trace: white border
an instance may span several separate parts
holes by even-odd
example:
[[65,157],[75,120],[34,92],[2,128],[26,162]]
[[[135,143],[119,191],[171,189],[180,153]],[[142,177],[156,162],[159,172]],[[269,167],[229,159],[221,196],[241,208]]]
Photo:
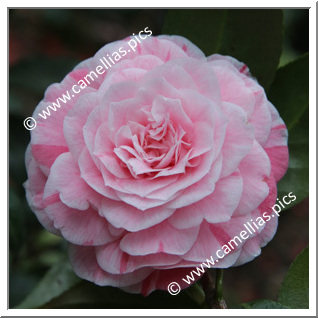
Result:
[[241,0],[239,3],[235,0],[224,0],[220,1],[210,0],[197,0],[190,3],[179,0],[163,0],[155,2],[156,1],[136,0],[133,3],[128,0],[120,0],[112,2],[107,2],[100,0],[92,0],[88,2],[84,2],[80,6],[78,1],[72,0],[63,0],[47,1],[44,3],[38,0],[29,0],[26,7],[26,2],[22,0],[4,0],[5,7],[14,7],[28,8],[37,7],[41,8],[50,7],[94,8],[118,8],[122,7],[131,8],[156,8],[177,7],[175,8],[184,7],[188,7],[199,8],[197,7],[216,8],[220,7],[237,8],[251,7],[260,8],[269,8],[273,7],[280,8],[304,8],[315,7],[315,1],[313,0],[268,0],[267,1],[261,0],[257,1],[257,2],[249,0]]
[[[233,309],[213,311],[206,309],[195,310],[183,309],[126,309],[79,309],[69,310],[58,309],[54,310],[49,309],[43,310],[7,309],[7,282],[8,264],[2,259],[1,268],[2,285],[1,290],[1,316],[74,316],[118,316],[122,315],[129,316],[160,316],[164,315],[183,316],[266,316],[270,315],[285,316],[301,316],[316,315],[316,204],[315,200],[316,194],[316,137],[315,133],[316,127],[316,16],[316,1],[279,1],[268,0],[252,1],[209,1],[197,0],[192,3],[182,1],[162,0],[157,3],[146,1],[118,1],[110,2],[91,0],[87,2],[83,2],[81,7],[90,8],[104,8],[106,4],[108,8],[128,7],[133,8],[155,8],[182,7],[186,6],[198,8],[203,7],[210,8],[231,7],[239,8],[250,7],[265,8],[269,7],[278,8],[310,8],[310,48],[309,52],[310,68],[310,146],[309,150],[310,164],[309,196],[310,220],[309,228],[310,256],[310,309],[270,310],[263,309],[255,310]],[[2,41],[7,43],[7,7],[13,8],[18,7],[26,8],[27,3],[29,8],[36,7],[78,7],[78,1],[60,0],[42,2],[33,0],[26,1],[8,1],[4,0],[1,5],[0,29]],[[8,220],[5,212],[8,208],[8,202],[1,215],[4,229],[1,233],[1,241],[7,251],[8,232],[6,227]],[[2,97],[5,96],[4,104],[0,109],[2,118],[8,118],[7,110],[4,105],[8,105],[7,88],[1,84]],[[6,51],[1,49],[1,74],[7,74],[8,46]],[[8,148],[7,140],[8,122],[3,121],[0,127],[1,131],[1,142]],[[7,201],[7,180],[4,181],[5,171],[3,171],[1,181],[1,189],[6,188],[6,192],[1,190],[2,203]],[[5,157],[1,155],[2,170],[6,166]]]

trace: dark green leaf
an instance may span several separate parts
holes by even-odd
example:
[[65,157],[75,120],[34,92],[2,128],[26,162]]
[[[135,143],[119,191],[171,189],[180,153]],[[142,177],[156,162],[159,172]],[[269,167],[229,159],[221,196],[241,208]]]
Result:
[[300,58],[278,69],[278,70],[271,88],[268,94],[270,101],[275,105],[286,124],[288,129],[294,129],[294,125],[298,123],[304,112],[308,109],[309,103],[309,56],[306,54]]
[[300,253],[292,264],[286,275],[280,290],[278,297],[278,301],[282,304],[294,309],[304,309],[309,308],[309,248],[307,247]]
[[251,303],[242,304],[242,307],[245,309],[289,309],[289,307],[285,306],[282,305],[274,301],[270,300],[256,300],[258,301],[249,302]]
[[206,55],[210,55],[214,53],[218,52],[221,44],[223,28],[225,24],[227,10],[217,9],[219,10],[213,10],[199,9],[195,10],[183,9],[172,9],[168,11],[162,33],[162,34],[181,35],[185,37],[198,46]]
[[138,294],[133,294],[127,293],[119,289],[111,287],[101,287],[89,282],[83,281],[66,292],[45,305],[41,308],[48,309],[90,308],[99,309],[106,308],[127,309],[146,308],[144,309],[158,308],[192,308],[196,309],[201,307],[190,297],[186,290],[179,293],[178,295],[174,296],[165,291],[156,291],[146,297]]
[[239,10],[228,10],[226,25],[224,29],[220,51],[221,54],[232,56],[243,62],[249,67],[252,74],[265,89],[268,89],[274,78],[282,51],[282,10],[276,9],[267,10],[253,9],[255,10],[247,9]]
[[164,34],[175,34],[184,36],[197,45],[207,55],[218,53],[225,55],[230,55],[247,64],[250,69],[252,74],[256,77],[260,84],[267,89],[274,78],[282,50],[282,12],[280,9],[266,10],[253,10],[249,9],[237,10],[204,9],[196,10],[169,10],[163,30]]
[[287,126],[289,134],[289,139],[288,143],[290,158],[288,171],[281,181],[278,183],[279,197],[283,196],[292,191],[298,198],[287,208],[300,202],[308,196],[309,190],[308,181],[309,183],[309,66],[308,55],[307,55],[279,69],[276,75],[275,79],[268,95],[269,99],[276,107]]
[[26,309],[37,308],[44,305],[48,302],[52,300],[60,295],[78,283],[80,280],[74,273],[68,261],[64,261],[56,264],[51,268],[40,282],[35,288],[22,303],[15,308],[22,309]]

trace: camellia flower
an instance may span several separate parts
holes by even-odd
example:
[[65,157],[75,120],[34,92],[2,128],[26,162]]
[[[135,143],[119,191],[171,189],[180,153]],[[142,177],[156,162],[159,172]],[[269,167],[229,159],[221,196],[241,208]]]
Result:
[[[218,55],[205,56],[194,44],[180,36],[150,36],[138,45],[135,52],[127,54],[45,120],[41,119],[31,134],[31,141],[26,153],[28,179],[25,185],[28,202],[39,220],[49,231],[65,238],[69,243],[69,257],[74,270],[78,276],[102,286],[115,286],[131,292],[147,295],[157,289],[166,289],[170,281],[179,281],[181,288],[190,286],[180,280],[243,230],[246,222],[259,218],[274,205],[277,197],[276,185],[285,173],[288,163],[287,130],[275,107],[268,101],[264,90],[250,74],[247,66],[231,57]],[[125,40],[106,45],[92,58],[82,62],[60,83],[49,86],[44,98],[37,107],[34,115],[44,110],[66,91],[79,84],[82,78],[100,65],[102,57],[109,56],[121,47],[128,47]],[[258,230],[217,263],[215,267],[224,268],[245,263],[259,255],[261,249],[276,233],[277,217],[258,225]]]

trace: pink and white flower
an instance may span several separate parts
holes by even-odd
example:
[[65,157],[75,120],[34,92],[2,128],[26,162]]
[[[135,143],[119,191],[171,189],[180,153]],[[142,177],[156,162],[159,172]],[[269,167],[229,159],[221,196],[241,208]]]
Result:
[[[46,120],[39,121],[36,129],[31,132],[31,140],[26,153],[28,179],[25,185],[28,201],[40,222],[51,232],[64,237],[69,243],[69,257],[75,272],[81,277],[102,286],[115,286],[131,292],[147,295],[157,289],[166,289],[169,283],[183,277],[208,258],[242,230],[243,223],[259,217],[275,203],[277,183],[285,173],[288,163],[287,130],[275,107],[268,101],[264,90],[250,74],[247,66],[231,57],[218,55],[205,56],[193,43],[179,36],[150,37],[138,46],[138,50],[126,56]],[[81,63],[58,84],[50,85],[34,113],[40,112],[99,64],[99,59],[124,45],[125,41],[118,41],[105,46],[92,58]],[[256,257],[276,232],[277,217],[259,228],[257,232],[215,266],[224,268],[245,263]]]

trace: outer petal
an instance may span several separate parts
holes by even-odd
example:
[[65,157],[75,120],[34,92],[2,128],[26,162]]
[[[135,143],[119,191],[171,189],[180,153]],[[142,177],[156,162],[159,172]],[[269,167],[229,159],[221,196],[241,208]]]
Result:
[[28,203],[35,214],[39,221],[46,229],[52,233],[57,235],[61,235],[59,230],[55,228],[52,220],[48,218],[46,214],[43,209],[44,208],[43,203],[43,196],[44,188],[47,178],[43,173],[33,158],[32,157],[28,164],[27,162],[28,170],[28,180],[24,184],[26,192],[26,196]]
[[140,268],[150,267],[164,265],[173,265],[179,262],[181,259],[179,256],[162,253],[156,253],[147,255],[139,256],[133,256],[126,253],[122,251],[119,247],[119,242],[117,241],[103,246],[96,247],[96,255],[98,264],[107,272],[113,274],[120,274],[131,273],[135,271]]
[[148,296],[152,292],[156,290],[162,290],[166,291],[168,287],[171,282],[176,282],[180,285],[181,289],[185,289],[189,287],[201,277],[194,277],[193,281],[188,284],[181,279],[191,272],[192,268],[173,268],[175,269],[160,270],[156,270],[149,275],[143,282],[122,288],[126,291],[132,293],[140,293],[144,296]]
[[252,260],[256,257],[261,253],[261,247],[264,247],[273,237],[275,235],[278,224],[278,219],[275,215],[271,220],[266,223],[265,227],[260,234],[246,241],[242,248],[242,250],[240,256],[237,260],[233,266],[238,266],[246,263]]
[[267,154],[270,159],[271,163],[272,172],[277,183],[281,178],[282,178],[286,171],[288,166],[289,157],[287,144],[288,134],[287,129],[283,121],[274,106],[270,103],[268,103],[269,109],[271,113],[272,121],[271,131],[268,139],[266,143],[264,148]]
[[101,196],[88,186],[86,182],[81,178],[79,169],[71,154],[69,152],[60,155],[55,161],[51,168],[50,174],[45,186],[44,193],[44,199],[58,193],[62,202],[69,207],[80,210],[87,210],[91,202],[95,207],[100,206]]
[[250,76],[249,67],[248,69],[247,65],[230,56],[226,56],[218,54],[213,54],[206,59],[209,61],[216,61],[217,65],[219,65],[219,63],[223,63],[228,66],[230,65],[232,69],[236,69],[237,70],[242,74]]
[[133,233],[129,233],[123,237],[120,243],[120,249],[131,255],[145,255],[160,252],[177,255],[182,255],[188,251],[194,243],[198,235],[199,227],[195,227],[183,230],[176,229],[167,222],[164,222],[148,229],[147,229]]
[[163,61],[166,62],[173,59],[187,57],[187,54],[178,46],[172,42],[165,39],[161,39],[158,37],[154,37],[150,36],[147,40],[140,45],[138,45],[137,49],[140,55],[148,55],[148,54],[157,56],[159,58]]
[[117,238],[110,234],[107,221],[98,214],[98,212],[91,208],[84,211],[81,211],[70,208],[57,200],[53,203],[49,202],[50,198],[46,199],[46,203],[45,212],[54,223],[54,227],[59,230],[60,230],[64,238],[71,243],[85,246],[94,245],[101,245],[112,241]]
[[[216,231],[216,228],[204,221],[201,225],[200,232],[197,240],[189,252],[186,253],[183,257],[185,260],[198,262],[200,263],[205,261],[212,256],[216,260],[217,258],[216,253],[218,250],[222,250],[222,246],[226,241],[220,235],[220,231]],[[214,267],[219,267],[226,268],[232,266],[240,254],[231,252],[222,259],[220,259],[216,262],[221,262]]]
[[211,61],[209,63],[212,67],[218,79],[220,87],[221,93],[221,100],[227,102],[240,106],[246,113],[248,118],[250,118],[254,111],[255,107],[255,96],[254,92],[246,87],[246,76],[243,76],[235,66],[225,57],[218,56],[218,59],[214,54],[207,59]]
[[82,278],[93,282],[98,285],[103,286],[107,286],[122,287],[131,285],[136,284],[144,280],[153,270],[150,268],[144,268],[137,270],[132,273],[124,274],[110,274],[104,271],[98,264],[96,258],[95,251],[95,247],[87,247],[70,244],[69,247],[69,257],[72,264],[74,270],[77,275]]
[[243,191],[241,200],[239,205],[234,215],[243,215],[249,213],[257,208],[268,195],[269,193],[269,189],[266,181],[270,174],[270,163],[268,158],[265,152],[261,146],[255,140],[251,153],[246,156],[240,163],[239,168],[241,175],[243,179]]
[[70,92],[69,99],[64,98],[65,103],[61,101],[59,102],[60,108],[55,106],[56,111],[49,109],[51,115],[44,119],[37,114],[40,114],[50,106],[54,107],[53,103],[57,104],[56,101],[59,98],[69,90],[70,91],[73,85],[77,84],[76,78],[82,76],[87,71],[83,70],[74,70],[59,84],[53,84],[47,88],[44,98],[39,104],[32,115],[38,120],[37,129],[32,131],[31,138],[32,151],[35,159],[40,165],[41,170],[47,175],[50,167],[59,154],[68,151],[67,145],[63,133],[63,122],[65,117],[69,110],[73,108],[79,97],[90,92],[95,91],[95,89],[88,87],[72,97]]
[[172,42],[182,48],[182,49],[188,56],[193,57],[199,59],[205,59],[205,56],[203,52],[195,45],[187,39],[183,37],[174,35],[170,36],[165,35],[161,35],[157,37],[160,39],[164,39]]

